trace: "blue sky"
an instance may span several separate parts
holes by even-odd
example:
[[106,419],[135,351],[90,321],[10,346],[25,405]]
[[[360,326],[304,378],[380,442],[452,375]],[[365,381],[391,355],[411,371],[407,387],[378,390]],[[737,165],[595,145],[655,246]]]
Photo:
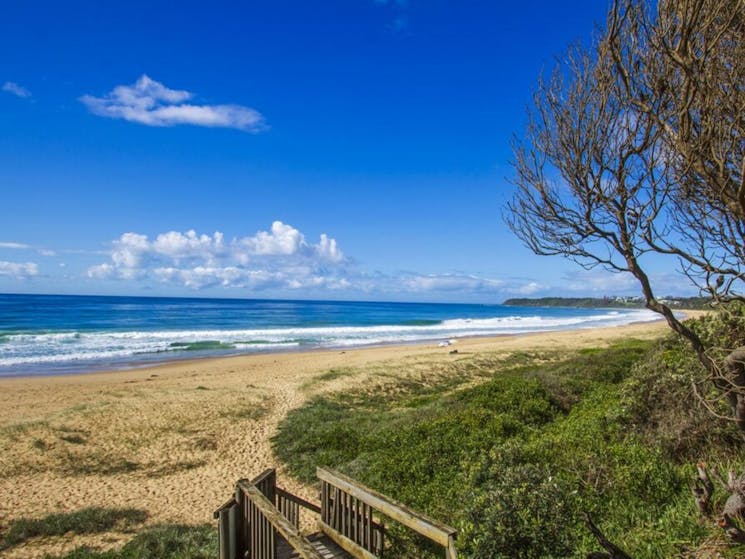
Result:
[[[512,2],[415,0],[244,1],[240,2],[22,2],[5,5],[0,24],[0,292],[499,302],[511,296],[636,294],[637,288],[630,278],[582,269],[561,258],[535,257],[514,238],[501,221],[502,206],[510,196],[510,141],[524,127],[526,107],[537,79],[572,42],[590,40],[595,24],[603,21],[606,3],[598,0]],[[653,271],[664,279],[665,267]]]

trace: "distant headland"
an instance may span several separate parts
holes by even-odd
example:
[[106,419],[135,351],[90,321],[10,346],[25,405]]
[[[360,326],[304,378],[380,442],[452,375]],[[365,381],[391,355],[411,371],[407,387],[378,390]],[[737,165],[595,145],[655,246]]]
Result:
[[[581,298],[555,297],[531,298],[511,298],[506,300],[502,303],[507,306],[534,307],[569,307],[592,308],[645,308],[643,297],[625,296],[607,296],[600,298],[585,297]],[[709,299],[702,297],[666,297],[660,300],[672,308],[697,310],[711,308]]]

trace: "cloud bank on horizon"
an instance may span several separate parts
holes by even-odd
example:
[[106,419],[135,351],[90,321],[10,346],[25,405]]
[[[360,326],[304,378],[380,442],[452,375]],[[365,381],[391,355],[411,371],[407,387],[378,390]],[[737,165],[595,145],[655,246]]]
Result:
[[151,281],[182,286],[196,291],[211,288],[244,289],[253,293],[274,290],[293,292],[307,290],[331,293],[354,292],[371,294],[382,293],[457,293],[465,290],[476,293],[499,293],[506,290],[521,294],[530,294],[541,287],[536,281],[517,286],[506,281],[454,273],[425,275],[405,272],[395,275],[362,272],[341,250],[336,240],[323,232],[316,243],[309,242],[300,230],[280,221],[274,221],[268,231],[258,231],[252,236],[226,240],[224,234],[218,231],[210,235],[190,230],[184,233],[176,231],[162,233],[151,239],[146,235],[132,232],[124,233],[112,243],[108,261],[88,268],[87,275],[90,279]]
[[204,127],[232,128],[252,133],[258,133],[268,129],[263,114],[252,108],[235,104],[199,105],[188,102],[194,98],[194,94],[188,91],[171,89],[143,74],[133,85],[117,85],[112,91],[101,97],[86,94],[78,98],[92,114],[113,119],[120,119],[149,126],[165,127],[185,124]]
[[152,241],[145,235],[131,232],[125,233],[112,243],[110,261],[88,268],[88,278],[107,279],[153,279],[161,282],[178,284],[196,290],[213,287],[256,289],[279,288],[297,289],[307,287],[343,288],[348,286],[340,272],[346,260],[334,239],[323,233],[317,243],[310,243],[299,230],[280,221],[274,221],[269,231],[259,231],[251,237],[235,238],[226,243],[223,233],[217,231],[211,235],[203,234],[190,230],[185,233],[174,231],[159,234]]
[[[151,236],[127,231],[111,242],[106,252],[107,260],[88,267],[81,276],[67,279],[94,281],[104,286],[107,282],[124,282],[136,287],[162,285],[215,295],[221,292],[241,296],[305,296],[330,297],[366,296],[372,298],[429,297],[459,300],[466,294],[484,299],[554,295],[558,292],[604,295],[621,295],[637,291],[634,279],[626,275],[599,271],[575,271],[564,276],[558,286],[531,278],[490,278],[468,273],[450,272],[427,274],[412,272],[384,273],[361,270],[356,261],[343,253],[336,239],[323,232],[315,243],[293,225],[275,220],[268,230],[261,230],[252,235],[227,239],[220,230],[208,235],[191,229],[185,232],[169,231]],[[42,273],[39,263],[0,260],[0,277],[26,283],[53,276]],[[29,251],[46,257],[59,256],[58,252],[15,241],[0,241],[0,248],[16,252]],[[59,266],[66,270],[67,263],[61,262]]]
[[27,262],[19,263],[21,262],[0,261],[0,277],[4,276],[14,278],[20,280],[24,280],[38,275],[39,272],[37,263],[31,262]]

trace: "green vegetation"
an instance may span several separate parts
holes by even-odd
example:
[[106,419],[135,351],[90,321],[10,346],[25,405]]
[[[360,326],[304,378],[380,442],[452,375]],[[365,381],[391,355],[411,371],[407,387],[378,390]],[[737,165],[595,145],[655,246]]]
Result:
[[[80,547],[60,557],[50,559],[212,559],[217,556],[217,535],[213,526],[159,525],[142,529],[126,544],[119,550],[101,551]],[[88,508],[73,512],[52,514],[40,519],[19,519],[11,521],[0,542],[0,550],[7,549],[20,545],[36,537],[66,536],[72,533],[79,535],[88,534],[99,534],[112,531],[121,532],[134,532],[147,518],[147,514],[144,510],[132,509]]]
[[28,519],[22,518],[11,521],[0,542],[0,549],[6,549],[16,546],[36,537],[45,536],[61,536],[71,532],[78,534],[90,534],[106,532],[114,530],[125,532],[130,531],[136,526],[144,522],[147,518],[147,514],[144,510],[132,509],[102,508],[87,508],[75,512],[51,514],[41,519]]
[[[701,460],[727,468],[742,445],[734,429],[708,412],[691,393],[691,382],[703,378],[703,370],[685,343],[671,337],[659,342],[627,341],[606,349],[584,350],[555,362],[546,362],[545,356],[523,354],[506,359],[461,360],[461,366],[471,374],[419,384],[403,379],[396,385],[315,397],[288,415],[274,441],[275,451],[297,477],[311,482],[316,466],[329,466],[459,529],[458,549],[467,558],[495,558],[582,557],[600,548],[584,524],[584,512],[588,512],[607,536],[636,559],[693,556],[699,548],[713,549],[723,556],[742,556],[743,549],[729,548],[715,521],[701,519],[689,490],[695,475],[694,462]],[[693,323],[698,333],[724,349],[745,336],[745,320],[738,314],[707,317]],[[437,557],[393,523],[388,523],[396,557]]]
[[105,551],[98,551],[80,547],[65,555],[46,559],[214,559],[217,555],[217,535],[213,526],[209,525],[200,526],[162,525],[146,529],[139,533],[119,550]]

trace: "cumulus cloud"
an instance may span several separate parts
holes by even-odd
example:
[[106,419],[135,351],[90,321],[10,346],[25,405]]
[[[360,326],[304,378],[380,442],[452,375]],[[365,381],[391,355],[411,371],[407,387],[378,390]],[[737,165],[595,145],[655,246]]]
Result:
[[224,254],[223,234],[217,231],[211,236],[203,234],[198,236],[193,229],[184,234],[173,231],[159,235],[152,244],[152,250],[158,254],[172,258],[177,262],[184,259],[201,258],[207,261],[212,261]]
[[24,280],[38,275],[38,267],[36,263],[31,262],[21,263],[4,261],[0,261],[0,276],[12,277],[19,280]]
[[344,257],[338,247],[335,239],[329,238],[325,233],[321,235],[320,241],[316,248],[319,256],[331,262],[337,263],[342,261]]
[[318,243],[314,244],[309,243],[301,232],[292,226],[279,221],[274,221],[269,231],[258,231],[254,236],[236,240],[233,244],[234,252],[239,261],[245,263],[258,256],[277,257],[300,256],[308,258],[312,258],[331,263],[341,263],[344,259],[344,255],[338,247],[336,240],[323,233]]
[[260,230],[252,235],[227,239],[223,233],[201,234],[193,230],[164,232],[153,237],[134,232],[125,233],[111,243],[107,261],[91,267],[87,271],[88,278],[132,280],[167,283],[195,290],[226,288],[285,295],[295,292],[304,295],[341,294],[355,297],[398,298],[404,295],[413,298],[437,298],[461,300],[477,296],[498,302],[509,296],[532,294],[543,289],[542,285],[531,279],[499,279],[461,273],[422,274],[407,272],[387,274],[360,270],[342,251],[336,239],[325,233],[319,235],[317,242],[312,242],[297,227],[275,220],[267,230]]
[[306,243],[303,235],[295,228],[280,221],[273,221],[270,231],[259,231],[252,237],[243,239],[237,244],[241,247],[246,249],[249,254],[258,255],[292,255],[297,253]]
[[199,234],[193,230],[185,232],[171,231],[159,234],[152,241],[147,235],[131,232],[125,233],[113,242],[108,261],[89,268],[86,275],[91,278],[135,279],[152,278],[159,281],[179,284],[194,289],[220,286],[225,287],[256,289],[278,288],[295,290],[306,287],[341,288],[347,285],[346,280],[340,276],[344,257],[336,241],[325,233],[321,235],[318,243],[310,243],[297,228],[276,220],[268,231],[259,231],[252,236],[225,241],[223,233]]
[[27,89],[14,82],[6,81],[3,85],[1,89],[5,92],[9,93],[21,98],[28,98],[32,96],[31,92]]
[[171,89],[143,74],[134,84],[117,86],[110,92],[102,97],[84,95],[79,99],[94,114],[105,117],[125,120],[151,126],[172,126],[182,124],[209,127],[233,128],[253,133],[261,132],[267,128],[263,115],[253,108],[234,104],[202,105],[190,103],[195,95],[188,91]]

